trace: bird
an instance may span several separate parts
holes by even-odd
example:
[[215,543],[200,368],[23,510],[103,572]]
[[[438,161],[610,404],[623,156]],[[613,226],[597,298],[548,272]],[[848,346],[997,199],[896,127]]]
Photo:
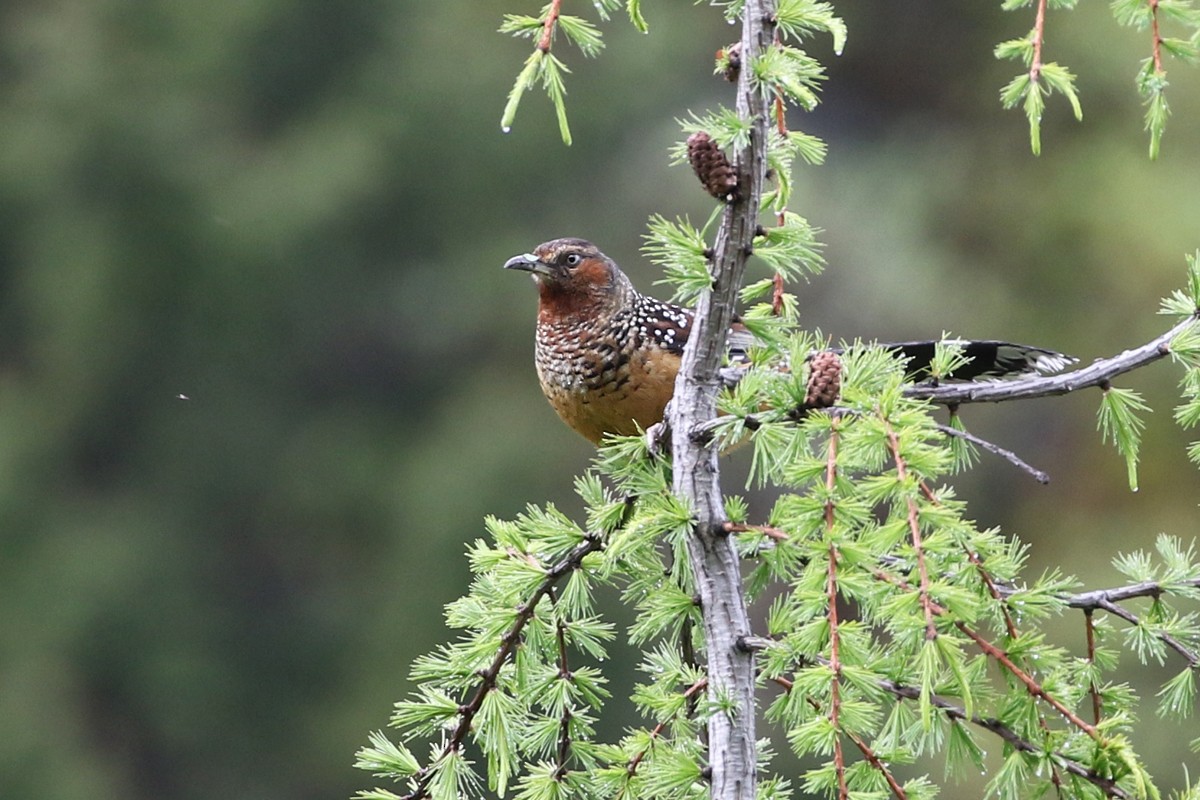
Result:
[[[559,238],[539,244],[533,251],[509,258],[503,268],[531,274],[539,294],[535,341],[535,364],[541,390],[563,423],[597,445],[606,437],[637,435],[663,419],[692,327],[693,311],[640,293],[617,264],[590,241],[578,238]],[[972,380],[1060,370],[1077,360],[1053,350],[993,340],[956,340],[970,361],[944,379]],[[915,381],[928,376],[936,341],[916,341],[879,344],[907,362],[908,375]],[[736,317],[726,336],[730,361],[742,361],[756,339]]]

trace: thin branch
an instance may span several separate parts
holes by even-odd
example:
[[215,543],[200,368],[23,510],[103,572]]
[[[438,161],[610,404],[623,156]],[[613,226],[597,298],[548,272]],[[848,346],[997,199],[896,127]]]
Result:
[[781,529],[766,525],[759,525],[727,522],[723,524],[723,529],[728,533],[736,533],[755,532],[760,533],[776,541],[785,541],[790,538],[789,534]]
[[[988,655],[1024,684],[1027,692],[1040,699],[1096,741],[1102,741],[1096,728],[1090,726],[1043,687],[1033,675],[1010,658],[1007,653],[964,622],[956,621],[954,625]],[[977,554],[964,547],[968,559],[974,566],[992,598],[1000,607],[1004,620],[1004,629],[1012,639],[1018,638],[1019,634],[1016,625],[1001,592]],[[922,480],[920,487],[927,500],[936,505],[941,505],[931,488]],[[1038,713],[1038,723],[1045,731],[1050,729],[1039,708]],[[946,613],[946,608],[935,602],[938,616]],[[1056,771],[1050,778],[1057,787],[1059,779]],[[912,513],[910,499],[910,518]],[[894,458],[899,459],[899,452]]]
[[[649,751],[649,746],[635,754],[626,765],[626,773],[628,777],[633,777],[636,773],[639,766]],[[695,682],[683,693],[683,697],[690,702],[701,691],[707,688],[707,678],[700,678]],[[675,717],[673,716],[656,724],[649,734],[651,744],[660,736],[667,726]]]
[[[555,777],[560,780],[566,775],[571,749],[570,725],[572,720],[572,714],[570,706],[564,703],[561,717],[559,723],[559,735],[556,762]],[[560,680],[573,681],[573,677],[569,668],[566,637],[566,625],[560,617],[556,625],[556,644],[559,651],[559,669],[558,676]]]
[[[993,600],[997,603],[1004,620],[1006,631],[1010,639],[1016,639],[1019,635],[1016,625],[1005,601],[1006,596],[984,564],[977,553],[963,543],[962,548],[967,558],[976,570]],[[925,481],[921,481],[920,486],[922,493],[931,504],[939,506],[943,503]]]
[[[861,752],[871,766],[883,776],[893,795],[898,800],[907,800],[908,796],[904,789],[895,778],[886,764],[862,738],[852,732],[846,732],[846,734]],[[774,676],[771,680],[781,686],[788,692],[792,691],[794,683],[790,680],[782,676]],[[814,699],[808,696],[807,702],[815,711],[820,712],[820,704]]]
[[839,719],[841,707],[840,689],[841,675],[839,619],[837,606],[838,586],[837,580],[838,550],[832,536],[835,519],[835,504],[833,500],[833,493],[836,486],[838,439],[837,419],[833,422],[827,448],[826,479],[825,486],[827,494],[824,511],[824,520],[829,552],[826,587],[830,644],[831,695],[829,717],[831,726],[835,732],[833,746],[839,800],[847,800],[849,794],[846,781],[845,762],[839,731]]
[[1193,314],[1150,342],[1107,359],[1098,360],[1087,366],[1059,375],[938,385],[912,385],[903,391],[906,396],[945,405],[976,402],[1000,402],[1066,394],[1080,389],[1103,386],[1117,376],[1137,369],[1169,355],[1172,340],[1195,324],[1198,316]]
[[955,622],[955,626],[978,646],[984,652],[1020,681],[1030,694],[1044,701],[1068,721],[1099,744],[1105,743],[1096,727],[1086,722],[1056,697],[1048,692],[1034,677],[1019,666],[1002,650],[981,634],[962,622]]
[[[1047,703],[1065,719],[1098,743],[1105,744],[1096,727],[1083,720],[1062,702],[1052,695],[1031,675],[1012,661],[1006,652],[994,644],[987,638],[962,621],[954,621],[955,627],[970,639],[986,654],[1023,684],[1029,693]],[[869,570],[875,578],[905,591],[913,591],[912,585],[903,579],[888,572],[880,567]],[[948,615],[948,610],[936,601],[930,600],[928,608],[938,616]]]
[[1118,602],[1129,599],[1147,597],[1154,598],[1170,592],[1173,586],[1200,588],[1200,577],[1194,577],[1166,585],[1152,580],[1115,588],[1093,590],[1068,596],[1065,601],[1068,607],[1077,609],[1102,608],[1105,602]]
[[[1082,610],[1090,617],[1091,613],[1098,609],[1114,615],[1135,626],[1141,624],[1140,617],[1117,604],[1121,601],[1138,598],[1156,598],[1163,594],[1169,594],[1173,586],[1200,588],[1200,577],[1194,577],[1166,585],[1152,580],[1117,588],[1095,590],[1074,595],[1065,599],[1068,607]],[[1185,659],[1192,669],[1200,668],[1200,654],[1171,635],[1160,631],[1154,635]]]
[[[1085,617],[1087,655],[1088,662],[1095,666],[1096,650],[1096,644],[1094,614],[1092,608],[1084,611]],[[1099,725],[1102,718],[1102,703],[1097,684],[1094,680],[1090,682],[1089,691],[1092,702],[1094,724]]]
[[[1191,668],[1200,668],[1200,655],[1170,634],[1163,632],[1159,632],[1154,635],[1169,647],[1181,655],[1188,663]],[[1121,618],[1135,627],[1141,624],[1140,618],[1135,614],[1120,606],[1103,599],[1099,604],[1099,608]]]
[[1050,483],[1050,475],[1030,465],[1014,453],[991,442],[974,435],[966,431],[954,428],[952,426],[938,423],[937,426],[938,430],[947,435],[963,439],[993,454],[1003,458],[1032,476],[1038,482],[1044,485]]
[[883,777],[894,797],[898,800],[909,800],[906,792],[893,775],[886,764],[862,738],[855,734],[847,733],[849,737],[873,768],[877,770]]
[[994,578],[977,554],[964,546],[964,551],[971,563],[975,566],[976,570],[993,600],[997,603],[1004,621],[1006,631],[1010,639],[1016,639],[1020,636],[1015,621],[1008,607],[1005,594],[997,584]]

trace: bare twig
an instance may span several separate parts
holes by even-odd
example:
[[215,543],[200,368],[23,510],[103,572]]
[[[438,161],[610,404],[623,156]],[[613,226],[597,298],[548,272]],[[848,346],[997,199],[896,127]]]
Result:
[[[1149,597],[1153,598],[1169,592],[1171,587],[1154,581],[1145,581],[1138,583],[1115,588],[1094,590],[1075,594],[1066,598],[1066,603],[1069,607],[1078,609],[1103,608],[1105,603],[1113,603],[1135,598]],[[1172,585],[1200,588],[1200,576],[1180,581]]]
[[993,454],[1001,457],[1029,474],[1038,482],[1044,485],[1050,482],[1049,474],[1030,465],[1014,453],[991,442],[983,439],[968,432],[943,424],[937,424],[938,430],[947,435],[963,439]]

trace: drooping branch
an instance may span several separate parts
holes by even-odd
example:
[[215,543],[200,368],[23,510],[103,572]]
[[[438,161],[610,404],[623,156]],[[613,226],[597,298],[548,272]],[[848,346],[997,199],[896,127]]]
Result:
[[[968,713],[963,707],[933,692],[928,698],[931,705],[945,714],[948,719],[969,723],[995,735],[1019,752],[1035,755],[1041,755],[1045,750],[1024,737],[999,719]],[[1051,753],[1057,767],[1094,785],[1107,797],[1128,800],[1134,796],[1124,790],[1112,779],[1101,775],[1094,770],[1059,751]],[[921,700],[921,687],[908,685],[889,679],[878,679],[877,686],[900,700]],[[894,795],[899,798],[904,797],[903,792],[886,767],[858,737],[852,735],[852,739],[872,765],[883,773]],[[764,650],[775,645],[774,641],[760,637],[750,637],[744,644],[758,650]],[[771,679],[789,692],[793,690],[793,682],[783,677]],[[816,663],[828,664],[823,659],[816,659]]]
[[[756,767],[754,681],[754,653],[738,647],[737,640],[751,632],[739,568],[739,557],[726,530],[716,448],[685,434],[672,437],[673,491],[693,513],[693,529],[688,541],[689,558],[703,615],[709,699],[718,710],[708,721],[712,800],[753,800],[756,793]],[[667,420],[672,431],[689,431],[716,416],[716,400],[720,385],[717,374],[726,350],[726,336],[756,230],[766,168],[769,115],[766,97],[755,83],[751,66],[773,43],[776,0],[746,0],[742,13],[741,51],[743,67],[738,74],[736,112],[751,127],[745,146],[733,154],[739,190],[725,205],[713,249],[711,263],[712,289],[699,297]]]
[[[1013,729],[997,719],[968,714],[964,708],[934,693],[928,701],[952,719],[969,722],[996,735],[1016,750],[1033,755],[1042,754],[1042,749],[1021,736]],[[1103,792],[1105,796],[1125,800],[1134,796],[1118,786],[1114,780],[1103,776],[1081,763],[1056,752],[1055,760],[1065,771],[1091,783]],[[891,694],[901,698],[919,700],[921,696],[920,687],[908,686],[889,680],[880,680],[879,685]]]
[[601,551],[604,546],[602,537],[595,533],[588,533],[583,540],[545,571],[545,575],[527,601],[520,606],[513,621],[500,639],[500,644],[490,664],[478,673],[480,679],[470,700],[459,708],[457,723],[447,737],[439,753],[432,763],[418,772],[413,779],[413,789],[401,800],[419,800],[429,797],[429,785],[434,775],[433,766],[462,747],[488,694],[495,690],[500,671],[520,642],[525,627],[533,617],[542,598],[550,594],[559,581],[581,567],[584,558],[591,553]]

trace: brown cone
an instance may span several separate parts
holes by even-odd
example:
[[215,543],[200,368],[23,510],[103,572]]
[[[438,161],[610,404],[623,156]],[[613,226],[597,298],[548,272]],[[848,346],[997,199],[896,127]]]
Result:
[[695,173],[710,195],[720,199],[731,200],[737,197],[737,175],[723,152],[707,133],[700,131],[691,135],[687,141],[688,159]]
[[812,356],[809,367],[810,370],[805,399],[805,408],[825,408],[835,405],[840,392],[841,363],[838,354],[830,351],[822,351]]

